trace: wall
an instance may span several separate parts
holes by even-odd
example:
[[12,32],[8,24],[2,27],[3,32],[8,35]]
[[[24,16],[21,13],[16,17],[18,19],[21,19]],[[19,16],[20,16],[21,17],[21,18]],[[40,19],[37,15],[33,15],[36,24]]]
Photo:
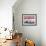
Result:
[[[15,26],[15,30],[18,30],[18,32],[22,32],[23,33],[23,37],[29,39],[34,40],[36,44],[36,46],[41,46],[41,33],[40,35],[41,29],[41,12],[40,14],[41,10],[41,1],[39,0],[18,0],[18,3],[17,1],[13,7],[14,20],[16,20],[14,22]],[[22,26],[22,14],[37,14],[37,26]]]
[[13,4],[17,1],[15,0],[0,0],[0,27],[6,27],[10,29],[12,29],[12,8]]
[[41,37],[42,39],[41,38],[42,42],[42,46],[46,46],[46,0],[42,0],[41,3]]

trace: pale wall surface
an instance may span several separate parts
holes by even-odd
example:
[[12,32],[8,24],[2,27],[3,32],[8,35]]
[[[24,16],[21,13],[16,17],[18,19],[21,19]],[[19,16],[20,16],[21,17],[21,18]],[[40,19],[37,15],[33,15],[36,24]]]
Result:
[[[23,34],[24,39],[25,38],[34,40],[36,44],[36,46],[41,46],[41,4],[40,0],[18,0],[18,3],[17,1],[13,7],[14,21],[15,19],[14,25],[15,23],[15,29],[19,31],[17,32],[22,32]],[[37,14],[37,26],[22,26],[22,14]]]
[[8,27],[6,28],[12,29],[12,7],[16,1],[17,0],[0,0],[0,27]]
[[[36,42],[37,46],[41,46],[40,44],[41,42],[42,46],[45,46],[46,46],[46,0],[19,0],[21,1],[18,0],[18,3],[17,1],[13,7],[13,11],[15,18],[15,23],[14,21],[15,25],[15,29],[19,30],[17,31],[19,32],[23,32],[25,39],[27,37],[29,39],[34,39]],[[28,14],[36,13],[37,15],[37,26],[22,26],[22,13],[25,14],[27,13]],[[21,18],[21,19],[20,20],[20,18]],[[27,36],[27,34],[28,34],[28,35]],[[30,38],[30,36],[31,36],[31,37]]]

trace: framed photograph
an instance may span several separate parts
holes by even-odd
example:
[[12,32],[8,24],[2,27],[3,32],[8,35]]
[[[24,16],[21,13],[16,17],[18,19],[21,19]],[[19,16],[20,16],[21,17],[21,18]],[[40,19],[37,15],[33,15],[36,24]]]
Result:
[[36,26],[37,24],[37,14],[22,14],[22,26]]

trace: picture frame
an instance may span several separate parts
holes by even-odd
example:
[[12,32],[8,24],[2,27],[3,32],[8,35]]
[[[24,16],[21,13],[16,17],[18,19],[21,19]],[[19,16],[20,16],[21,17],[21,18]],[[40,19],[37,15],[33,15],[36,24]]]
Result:
[[36,26],[37,24],[37,14],[22,14],[22,26]]

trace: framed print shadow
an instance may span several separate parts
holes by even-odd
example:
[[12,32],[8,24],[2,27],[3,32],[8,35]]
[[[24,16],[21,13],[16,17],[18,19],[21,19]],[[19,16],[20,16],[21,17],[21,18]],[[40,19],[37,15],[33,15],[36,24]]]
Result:
[[22,14],[22,26],[36,26],[37,24],[37,14]]

